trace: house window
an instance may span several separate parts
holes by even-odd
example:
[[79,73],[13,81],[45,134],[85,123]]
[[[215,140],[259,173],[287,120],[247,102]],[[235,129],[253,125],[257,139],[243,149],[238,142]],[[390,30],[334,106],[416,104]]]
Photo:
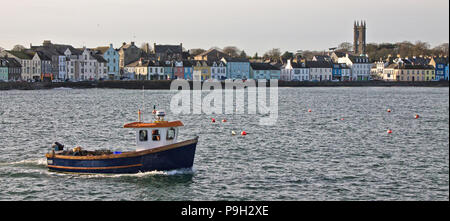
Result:
[[173,140],[175,137],[175,128],[171,128],[167,131],[167,135],[166,140]]
[[144,142],[142,141],[147,141],[148,139],[148,135],[147,130],[140,130],[139,133],[139,141]]
[[160,134],[159,130],[155,129],[157,130],[152,130],[152,140],[155,141],[159,141],[160,139]]

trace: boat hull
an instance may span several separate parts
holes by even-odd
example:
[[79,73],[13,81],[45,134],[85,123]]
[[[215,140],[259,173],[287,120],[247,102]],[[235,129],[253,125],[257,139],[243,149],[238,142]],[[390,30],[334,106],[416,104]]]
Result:
[[66,156],[54,154],[51,153],[46,155],[47,159],[47,167],[52,171],[76,173],[108,173],[112,174],[135,173],[151,171],[163,171],[184,168],[190,168],[193,166],[197,141],[199,140],[195,139],[148,150],[101,156]]

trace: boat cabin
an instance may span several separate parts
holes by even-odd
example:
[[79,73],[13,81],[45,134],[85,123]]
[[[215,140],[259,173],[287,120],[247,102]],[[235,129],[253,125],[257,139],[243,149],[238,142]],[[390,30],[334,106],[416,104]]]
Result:
[[185,125],[180,121],[174,121],[170,122],[168,121],[164,121],[164,112],[159,112],[159,110],[156,114],[156,120],[150,123],[138,122],[129,123],[124,125],[124,128],[131,128],[135,129],[136,133],[136,143],[137,147],[136,151],[151,149],[167,145],[173,144],[177,142],[178,132],[178,127]]

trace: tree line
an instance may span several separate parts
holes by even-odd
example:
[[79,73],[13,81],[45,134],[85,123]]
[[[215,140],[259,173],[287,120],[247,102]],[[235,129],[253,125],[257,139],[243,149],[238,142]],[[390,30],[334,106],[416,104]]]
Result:
[[[368,43],[366,46],[366,52],[371,60],[372,61],[384,60],[390,56],[395,57],[399,56],[403,57],[424,56],[449,56],[449,43],[444,43],[432,48],[428,42],[418,41],[414,43],[407,41],[395,43]],[[227,46],[223,48],[213,47],[213,48],[221,51],[231,57],[240,58],[246,58],[255,60],[272,61],[278,61],[296,58],[312,59],[313,55],[326,55],[332,52],[329,50],[319,51],[299,50],[294,52],[290,51],[281,52],[280,48],[274,48],[267,51],[261,56],[257,53],[252,56],[246,54],[245,50],[242,50],[235,46]],[[347,42],[343,42],[336,47],[331,49],[339,52],[352,53],[353,49],[353,45]],[[206,51],[205,49],[199,48],[189,49],[190,57],[194,57]],[[140,48],[147,52],[152,49],[148,43],[143,43]],[[25,49],[25,47],[21,45],[15,45],[12,50],[15,51],[20,51]],[[4,50],[4,48],[0,47],[0,51]]]

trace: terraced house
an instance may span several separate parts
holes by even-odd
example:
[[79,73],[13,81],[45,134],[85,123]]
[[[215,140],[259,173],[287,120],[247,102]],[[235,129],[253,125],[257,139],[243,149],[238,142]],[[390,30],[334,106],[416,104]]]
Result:
[[433,66],[435,70],[435,80],[439,81],[441,80],[445,80],[445,69],[449,61],[448,57],[444,57],[440,56],[442,57],[435,57],[431,58],[429,65]]
[[[6,50],[1,53],[0,52],[0,56],[6,56],[10,58],[13,58],[20,63],[21,67],[21,79],[24,80],[33,80],[31,76],[32,67],[32,61],[33,55],[24,51],[8,51]],[[39,80],[39,78],[35,78],[34,80]]]
[[223,61],[226,65],[227,75],[227,79],[250,79],[250,63],[248,59],[246,58],[222,58],[221,61]]
[[196,80],[206,80],[211,78],[211,63],[203,60],[197,60],[192,62],[193,64],[193,79]]
[[253,79],[257,80],[261,80],[280,79],[281,70],[278,68],[268,63],[250,63],[250,77]]
[[310,79],[310,71],[309,67],[307,67],[305,62],[294,62],[289,59],[288,59],[286,64],[283,65],[281,69],[281,73],[280,79],[286,81],[309,81]]
[[226,70],[226,66],[224,62],[219,60],[215,61],[211,61],[211,78],[213,79],[220,80],[224,80],[226,79],[226,75],[227,71]]
[[323,61],[306,61],[306,65],[310,70],[310,80],[313,81],[331,81],[332,79],[332,64],[331,62]]
[[5,58],[0,57],[0,82],[4,81],[8,81],[8,60],[9,59]]
[[429,65],[416,65],[401,63],[394,63],[385,68],[383,76],[383,80],[392,81],[433,81],[435,78],[435,71],[433,66]]
[[113,48],[113,44],[108,45],[110,46],[98,47],[91,50],[97,51],[95,52],[100,55],[106,60],[107,64],[106,63],[108,79],[114,80],[120,79],[119,62],[120,58],[119,54],[117,50]]

